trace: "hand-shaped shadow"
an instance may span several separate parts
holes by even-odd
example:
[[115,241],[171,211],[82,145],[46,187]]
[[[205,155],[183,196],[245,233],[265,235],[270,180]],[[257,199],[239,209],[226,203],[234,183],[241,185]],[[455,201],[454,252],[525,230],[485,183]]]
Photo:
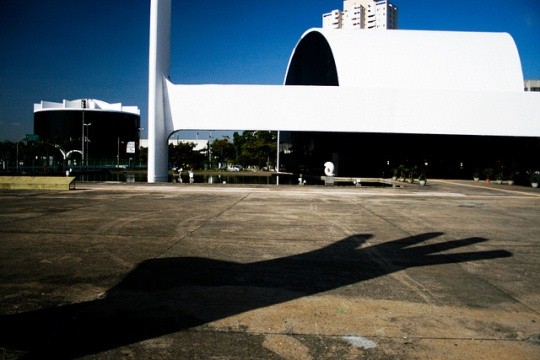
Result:
[[424,241],[439,237],[442,233],[426,233],[419,235],[364,247],[360,247],[371,235],[352,236],[315,251],[276,259],[244,264],[203,258],[188,257],[153,259],[142,262],[102,299],[19,314],[0,316],[0,347],[28,351],[28,357],[50,355],[56,358],[68,358],[90,354],[193,327],[233,315],[338,288],[413,267],[509,257],[511,253],[503,250],[467,252],[444,254],[439,252],[488,241],[482,238],[473,238],[420,245]]

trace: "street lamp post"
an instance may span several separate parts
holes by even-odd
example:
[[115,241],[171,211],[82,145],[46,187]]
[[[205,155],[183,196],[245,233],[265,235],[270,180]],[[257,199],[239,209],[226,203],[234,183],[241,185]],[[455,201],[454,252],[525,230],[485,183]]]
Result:
[[276,185],[279,185],[279,181],[280,163],[280,131],[277,131],[277,141],[276,160]]
[[17,165],[16,163],[17,175],[18,175],[20,171],[19,166],[19,143],[25,138],[22,138],[18,140],[16,148],[16,157]]
[[209,133],[208,150],[208,160],[209,162],[208,167],[210,170],[212,165],[211,158],[211,143],[212,135],[210,134]]
[[141,165],[141,132],[145,129],[141,127],[139,127],[138,130],[138,141],[137,145],[138,153],[138,158],[139,168]]
[[[120,156],[119,158],[120,152],[120,146],[121,140],[120,142],[120,137],[117,137],[117,168],[120,168],[120,160],[119,162]],[[123,140],[122,143],[124,143]]]
[[[83,122],[83,130],[85,126],[86,128],[86,134],[84,137],[84,143],[86,146],[86,150],[87,151],[83,152],[83,162],[84,160],[84,156],[86,156],[85,161],[85,167],[88,167],[89,151],[89,141],[90,143],[89,136],[89,128],[92,124],[93,123],[84,124]],[[83,136],[84,135],[84,131],[83,132]]]
[[81,99],[82,119],[82,123],[81,150],[81,155],[82,153],[81,162],[81,171],[84,167],[85,157],[85,115],[84,108],[85,110],[87,104],[87,100],[85,99]]

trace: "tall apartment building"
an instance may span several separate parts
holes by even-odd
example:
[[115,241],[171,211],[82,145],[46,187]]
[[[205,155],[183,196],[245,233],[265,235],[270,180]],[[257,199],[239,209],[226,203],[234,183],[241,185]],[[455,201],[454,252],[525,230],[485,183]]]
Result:
[[344,0],[343,5],[343,12],[337,9],[322,15],[322,27],[333,29],[398,29],[398,9],[388,1],[384,0]]
[[540,91],[540,79],[533,79],[531,80],[525,80],[524,83],[524,90],[527,91]]

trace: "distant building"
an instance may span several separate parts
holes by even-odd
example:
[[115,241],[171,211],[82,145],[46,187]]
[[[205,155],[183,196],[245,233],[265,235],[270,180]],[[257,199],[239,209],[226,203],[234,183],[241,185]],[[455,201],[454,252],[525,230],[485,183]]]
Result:
[[323,14],[322,17],[322,26],[323,28],[334,29],[341,29],[343,25],[342,16],[342,12],[339,10],[335,9],[328,13]]
[[73,150],[80,154],[71,157],[75,163],[80,162],[82,152],[87,165],[110,163],[128,163],[130,158],[135,158],[135,153],[130,152],[138,148],[140,125],[140,109],[136,106],[124,106],[120,103],[111,104],[100,100],[92,99],[79,99],[71,101],[64,99],[62,103],[43,101],[34,105],[34,133],[38,135],[41,140],[61,149],[66,153]]
[[535,79],[533,80],[525,80],[524,83],[524,90],[527,91],[540,91],[540,79]]
[[[192,143],[195,145],[193,149],[195,151],[204,151],[208,149],[208,146],[209,140],[195,139],[185,139],[169,138],[168,143],[169,145],[173,145],[175,146],[182,143],[183,144]],[[140,147],[147,148],[148,146],[148,139],[140,139]]]
[[344,0],[343,5],[343,12],[337,9],[322,15],[322,27],[330,29],[398,29],[398,8],[386,0]]

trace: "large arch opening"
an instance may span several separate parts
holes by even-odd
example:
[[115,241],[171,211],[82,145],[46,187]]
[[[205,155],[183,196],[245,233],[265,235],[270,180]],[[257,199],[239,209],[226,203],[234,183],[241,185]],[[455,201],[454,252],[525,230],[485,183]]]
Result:
[[302,85],[325,86],[339,86],[339,82],[337,70],[333,54],[330,45],[324,36],[318,32],[310,32],[303,38],[297,46],[290,62],[285,81],[285,85]]

